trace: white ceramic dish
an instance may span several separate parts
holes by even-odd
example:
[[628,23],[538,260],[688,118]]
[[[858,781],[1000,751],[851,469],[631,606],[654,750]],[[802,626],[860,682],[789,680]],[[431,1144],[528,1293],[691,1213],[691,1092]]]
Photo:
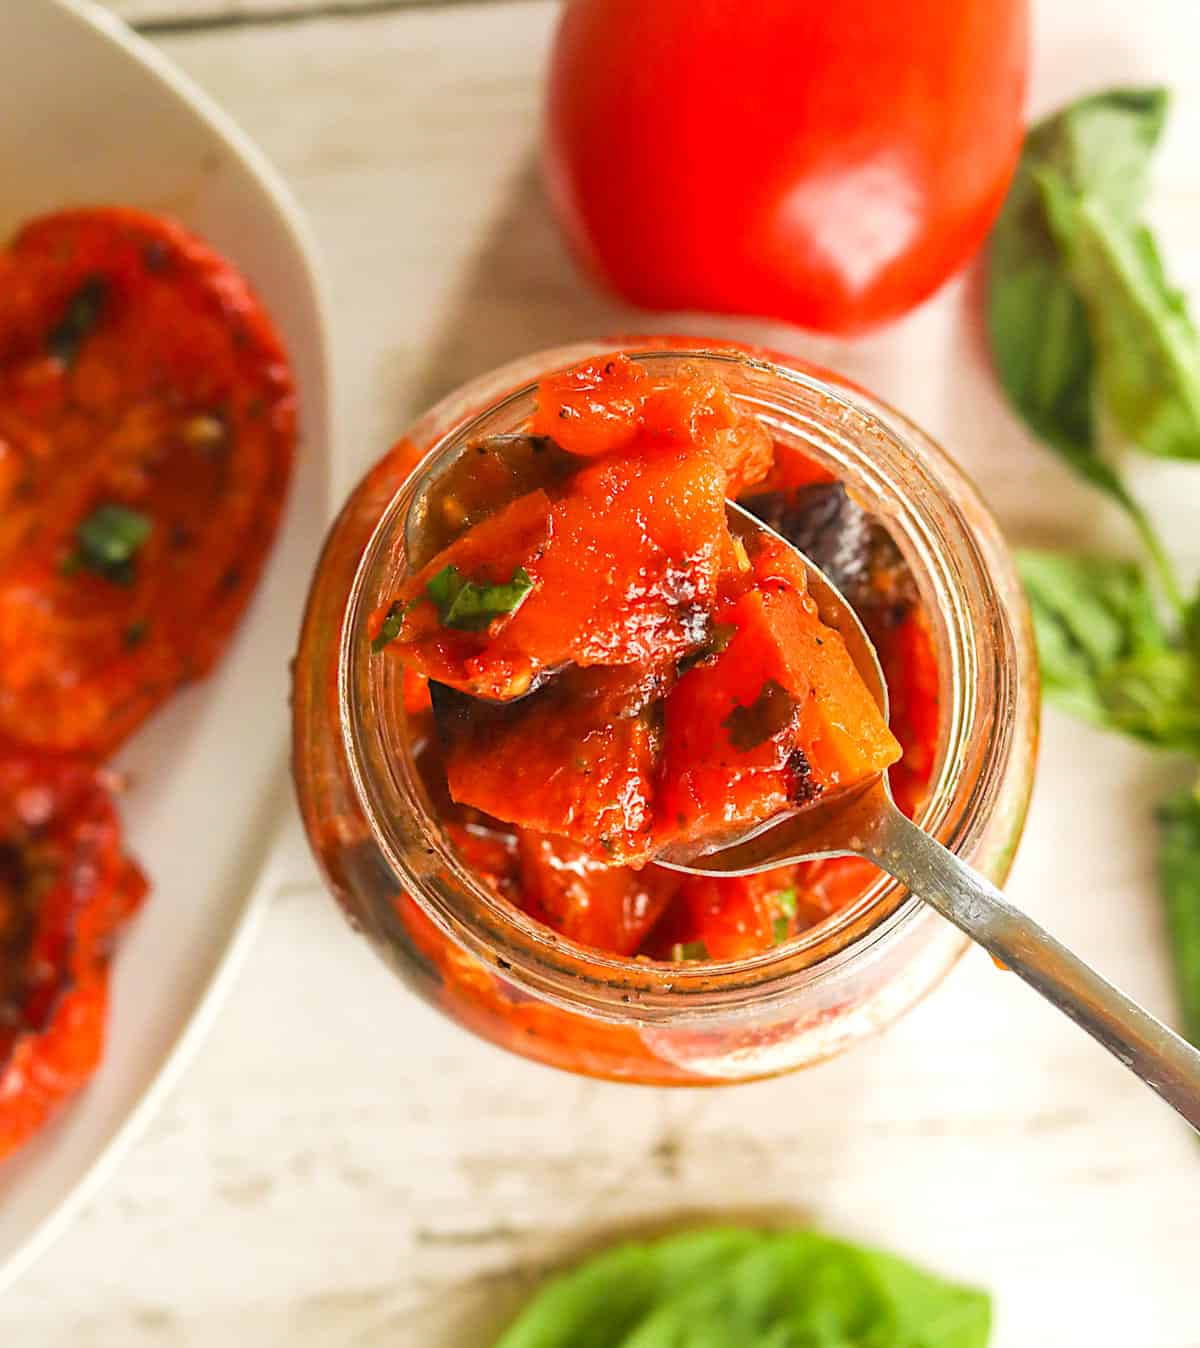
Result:
[[43,1248],[110,1171],[120,1149],[165,1092],[216,1010],[256,913],[271,888],[270,850],[292,797],[286,778],[287,672],[305,589],[328,516],[331,394],[321,295],[306,229],[278,176],[234,125],[155,50],[85,0],[5,0],[0,5],[0,241],[28,216],[74,204],[119,202],[170,214],[203,236],[242,268],[262,296],[290,348],[301,396],[301,439],[296,473],[279,543],[237,638],[214,677],[179,696],[133,739],[118,760],[132,782],[123,809],[130,846],[153,880],[152,897],[123,940],[116,964],[106,1061],[90,1087],[42,1136],[0,1168],[0,1287],[8,1282]]

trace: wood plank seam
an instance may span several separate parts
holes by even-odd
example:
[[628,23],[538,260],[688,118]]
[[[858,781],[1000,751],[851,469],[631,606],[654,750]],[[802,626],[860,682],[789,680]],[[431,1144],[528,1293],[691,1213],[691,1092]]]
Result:
[[238,28],[294,25],[320,20],[366,18],[412,10],[424,10],[456,8],[474,4],[487,4],[491,0],[319,0],[313,5],[302,1],[292,6],[264,10],[220,11],[190,15],[163,14],[134,21],[131,26],[142,35],[157,38]]

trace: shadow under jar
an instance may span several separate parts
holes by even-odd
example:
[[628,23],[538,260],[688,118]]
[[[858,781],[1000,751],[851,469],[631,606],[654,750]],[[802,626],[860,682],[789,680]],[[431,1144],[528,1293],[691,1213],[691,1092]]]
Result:
[[[527,915],[476,874],[457,848],[418,761],[431,733],[428,713],[407,714],[400,662],[372,656],[367,623],[408,572],[403,525],[417,484],[412,469],[428,455],[450,456],[489,437],[527,428],[538,377],[615,348],[590,342],[537,354],[475,381],[438,403],[360,483],[333,526],[313,582],[294,671],[294,773],[306,830],[329,887],[348,917],[410,986],[460,1024],[512,1051],[568,1070],[611,1079],[658,1084],[720,1084],[778,1074],[828,1058],[891,1022],[932,989],[966,947],[966,938],[896,883],[863,863],[836,908],[781,943],[738,960],[677,963],[611,955],[574,943]],[[910,805],[921,825],[998,884],[1006,878],[1025,817],[1036,747],[1036,666],[1023,595],[999,531],[974,489],[944,452],[902,416],[834,375],[729,344],[645,338],[622,348],[652,373],[669,375],[686,362],[716,369],[742,406],[768,426],[783,455],[814,464],[817,479],[835,479],[891,538],[917,597],[932,658],[935,716],[917,790],[909,781]]]

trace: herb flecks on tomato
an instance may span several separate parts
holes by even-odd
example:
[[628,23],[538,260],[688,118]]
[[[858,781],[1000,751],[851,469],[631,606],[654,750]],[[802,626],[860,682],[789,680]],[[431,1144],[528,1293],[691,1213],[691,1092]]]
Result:
[[[746,879],[682,877],[653,865],[614,865],[618,855],[633,860],[657,841],[643,832],[647,797],[643,761],[631,746],[653,749],[656,778],[649,800],[658,828],[679,827],[662,805],[669,758],[662,748],[669,707],[679,721],[692,671],[714,671],[740,633],[729,616],[760,574],[770,601],[786,605],[804,582],[780,557],[739,555],[735,548],[722,559],[723,579],[705,634],[690,651],[651,675],[658,685],[637,680],[635,667],[578,669],[516,703],[475,716],[471,697],[456,699],[466,719],[458,725],[439,716],[445,740],[439,748],[428,736],[429,685],[425,676],[405,666],[403,702],[423,743],[422,774],[468,865],[499,894],[571,940],[618,955],[643,955],[674,962],[742,958],[778,946],[852,902],[879,878],[879,871],[858,857],[813,862]],[[935,646],[910,573],[886,532],[852,503],[824,469],[789,446],[776,445],[770,475],[743,502],[796,545],[817,552],[842,581],[879,651],[891,691],[893,726],[905,756],[889,770],[896,799],[911,813],[921,801],[934,771],[939,734],[939,682]],[[749,678],[704,724],[725,738],[720,750],[747,775],[734,795],[753,808],[802,801],[821,790],[831,763],[814,745],[786,753],[792,730],[791,693],[778,704],[761,672]],[[605,812],[616,780],[634,786],[624,798],[634,813]],[[740,751],[728,741],[730,716],[745,747]],[[574,707],[566,692],[592,691]],[[587,842],[560,836],[579,826]],[[732,664],[714,684],[731,686]],[[534,828],[508,821],[524,816],[538,821]],[[463,802],[449,798],[446,772]],[[788,676],[775,672],[775,683],[786,691]],[[506,488],[507,474],[495,471],[491,478]]]
[[[525,694],[541,678],[565,666],[638,664],[687,654],[706,633],[706,614],[716,594],[725,526],[723,471],[708,455],[668,446],[588,460],[555,502],[540,490],[518,499],[465,534],[412,578],[377,622],[375,639],[397,603],[410,607],[387,652],[430,677],[473,695],[502,700]],[[449,567],[483,587],[510,585],[519,570],[520,600],[481,629],[468,631],[447,624],[439,605],[422,602],[431,583]]]
[[668,844],[750,826],[885,770],[901,753],[835,631],[824,625],[807,591],[805,566],[777,541],[752,541],[753,557],[729,529],[724,499],[731,485],[763,477],[774,459],[774,444],[716,374],[688,365],[674,378],[649,374],[616,355],[552,377],[538,391],[537,435],[569,408],[570,443],[588,448],[574,474],[507,503],[468,529],[416,573],[371,624],[372,647],[430,679],[447,783],[454,801],[521,828],[566,839],[599,865],[642,866]]
[[76,530],[72,549],[63,560],[62,569],[65,574],[87,571],[118,584],[130,587],[134,582],[133,562],[152,531],[152,521],[144,514],[119,505],[107,504],[98,507],[80,523]]
[[87,1082],[101,1059],[106,1021],[108,962],[115,933],[143,899],[147,885],[139,869],[123,854],[120,828],[113,802],[91,767],[78,761],[0,746],[0,1160],[25,1142],[63,1102]]
[[290,370],[279,338],[254,294],[233,267],[178,225],[130,209],[96,207],[47,216],[27,224],[0,258],[0,710],[0,733],[49,749],[102,756],[114,750],[180,683],[203,676],[220,656],[252,592],[278,524],[288,483],[295,439],[295,404]]

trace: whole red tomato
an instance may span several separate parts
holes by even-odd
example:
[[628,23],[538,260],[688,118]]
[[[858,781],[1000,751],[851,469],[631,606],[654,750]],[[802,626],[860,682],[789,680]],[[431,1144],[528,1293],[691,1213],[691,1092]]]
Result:
[[1028,24],[1025,0],[601,0],[568,0],[554,46],[548,95],[546,157],[550,193],[573,248],[589,268],[632,301],[651,308],[700,308],[784,318],[820,330],[846,334],[900,315],[939,287],[980,245],[1002,201],[1021,146]]

